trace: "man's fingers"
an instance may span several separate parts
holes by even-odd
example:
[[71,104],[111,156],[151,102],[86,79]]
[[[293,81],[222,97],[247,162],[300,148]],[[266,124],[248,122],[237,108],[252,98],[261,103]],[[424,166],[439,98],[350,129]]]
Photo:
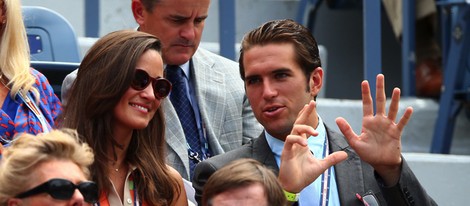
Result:
[[286,137],[285,144],[285,148],[287,145],[289,149],[290,147],[291,149],[292,145],[297,144],[304,146],[306,146],[308,145],[307,140],[306,138],[298,135],[289,135]]
[[374,111],[373,104],[372,97],[371,97],[369,85],[368,81],[364,80],[361,84],[362,103],[363,105],[363,116],[369,116],[373,115],[373,109]]
[[347,159],[347,153],[343,151],[338,151],[329,155],[323,160],[322,160],[325,164],[326,168],[328,168]]
[[338,126],[338,127],[345,137],[347,138],[348,142],[350,142],[352,138],[356,137],[357,136],[349,124],[344,118],[340,117],[338,117],[337,119],[336,117],[336,122]]
[[318,132],[310,126],[306,125],[294,125],[293,129],[291,133],[291,134],[286,137],[285,142],[284,148],[288,150],[292,148],[294,144],[298,144],[306,147],[308,143],[307,142],[307,138],[312,135],[317,137],[318,133]]
[[412,115],[413,111],[413,108],[411,107],[407,107],[403,116],[398,123],[398,125],[397,125],[400,131],[403,131],[404,128],[410,119]]
[[307,125],[301,124],[294,124],[293,128],[291,132],[291,135],[299,135],[306,134],[306,137],[311,136],[316,136],[318,135],[318,131],[317,131],[312,127]]
[[395,122],[397,113],[398,113],[400,97],[400,89],[395,87],[392,93],[392,97],[391,102],[389,109],[388,115],[387,116],[391,121]]
[[379,115],[385,115],[386,105],[386,99],[385,88],[384,78],[383,74],[378,74],[376,78],[376,108],[377,110],[376,114]]
[[294,124],[309,124],[313,119],[312,115],[314,114],[315,109],[316,105],[315,101],[311,100],[308,104],[306,104],[298,114],[297,118]]

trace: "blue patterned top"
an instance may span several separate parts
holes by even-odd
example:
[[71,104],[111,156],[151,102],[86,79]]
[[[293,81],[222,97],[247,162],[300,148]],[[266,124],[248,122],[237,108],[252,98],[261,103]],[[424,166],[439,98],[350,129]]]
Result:
[[[0,136],[7,140],[12,140],[17,133],[22,133],[24,132],[32,134],[37,134],[43,132],[42,125],[37,117],[18,96],[14,99],[11,98],[10,91],[6,97],[0,111]],[[53,89],[44,75],[38,71],[31,68],[31,72],[36,79],[36,83],[33,85],[38,91],[40,96],[40,100],[37,104],[49,125],[54,129],[54,122],[62,110],[60,101],[54,93]]]

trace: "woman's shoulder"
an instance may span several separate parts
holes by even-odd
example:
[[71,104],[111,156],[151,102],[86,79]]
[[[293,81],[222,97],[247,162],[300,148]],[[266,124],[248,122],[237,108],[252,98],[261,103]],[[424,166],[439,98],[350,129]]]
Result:
[[[178,183],[178,185],[179,189],[174,188],[178,191],[179,195],[178,195],[174,197],[173,204],[171,205],[196,205],[192,203],[194,202],[194,200],[192,201],[188,199],[187,190],[192,189],[192,187],[190,183],[186,184],[182,177],[177,170],[172,167],[168,165],[166,165],[170,175],[174,178],[175,178]],[[191,193],[193,197],[194,195],[194,191]]]
[[39,93],[41,98],[46,98],[42,100],[44,101],[42,102],[49,102],[50,105],[47,107],[53,107],[55,111],[55,109],[56,109],[60,110],[61,106],[60,101],[56,95],[55,96],[54,90],[50,84],[46,76],[39,71],[33,68],[30,68],[30,73],[34,76],[35,80],[35,84],[33,86],[37,89]]
[[30,71],[32,75],[36,78],[38,84],[39,81],[39,83],[46,82],[47,80],[47,79],[44,74],[43,74],[39,71],[33,68],[30,68]]
[[180,179],[182,179],[182,177],[178,171],[169,165],[166,165],[170,175],[175,178]]

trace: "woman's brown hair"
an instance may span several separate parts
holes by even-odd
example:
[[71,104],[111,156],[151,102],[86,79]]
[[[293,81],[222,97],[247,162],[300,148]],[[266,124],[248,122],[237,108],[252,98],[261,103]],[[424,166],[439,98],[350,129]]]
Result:
[[[113,109],[130,86],[136,67],[138,59],[148,50],[155,50],[161,53],[161,44],[158,38],[146,33],[128,30],[123,30],[111,33],[101,38],[92,46],[83,60],[78,71],[77,77],[68,95],[68,102],[65,107],[61,124],[65,127],[77,129],[78,133],[95,151],[95,162],[91,167],[92,179],[99,184],[100,191],[110,192],[106,188],[111,188],[107,173],[107,163],[111,160],[107,157],[109,144],[114,144],[112,125],[114,114]],[[139,196],[146,202],[152,205],[170,205],[173,199],[181,193],[179,189],[177,180],[171,176],[165,162],[165,151],[166,145],[164,137],[165,125],[162,109],[159,108],[146,128],[133,131],[132,138],[125,159],[128,164],[138,168],[134,172],[134,180]]]

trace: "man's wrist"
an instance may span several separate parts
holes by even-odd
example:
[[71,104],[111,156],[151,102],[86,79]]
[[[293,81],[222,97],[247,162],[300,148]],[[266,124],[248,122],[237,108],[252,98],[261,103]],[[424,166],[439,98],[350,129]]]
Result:
[[401,161],[399,165],[397,166],[391,166],[379,167],[375,166],[374,169],[376,171],[374,171],[381,179],[382,180],[385,187],[390,187],[396,185],[400,179],[403,161],[403,159],[401,159]]
[[288,200],[286,201],[293,202],[297,202],[299,200],[300,194],[301,193],[292,193],[285,190],[283,190],[286,198]]

